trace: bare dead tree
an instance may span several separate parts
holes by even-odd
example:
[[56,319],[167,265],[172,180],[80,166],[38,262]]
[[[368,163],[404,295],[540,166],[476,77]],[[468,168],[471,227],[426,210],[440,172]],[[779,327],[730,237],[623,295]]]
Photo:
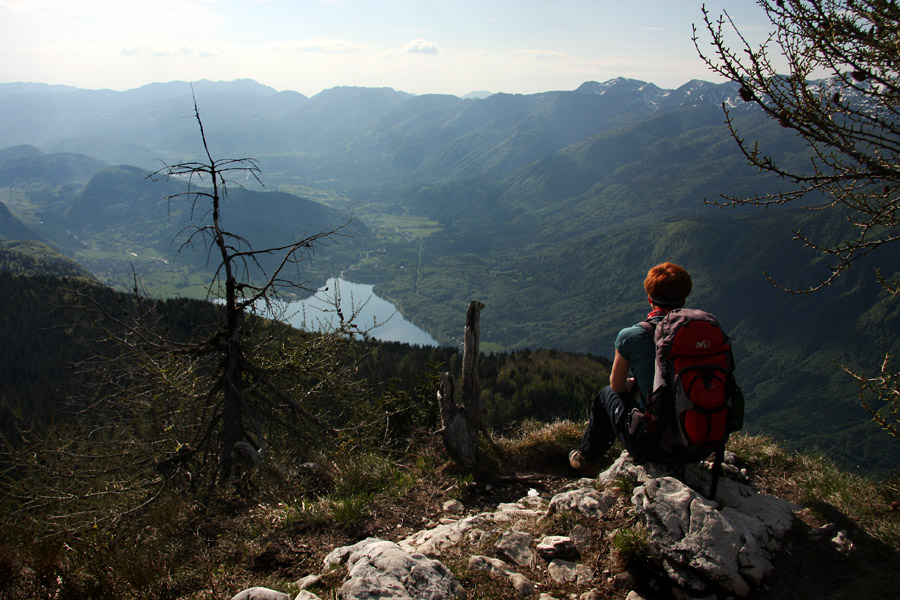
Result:
[[443,436],[445,447],[450,455],[465,468],[471,468],[476,464],[479,440],[482,430],[484,408],[480,395],[480,384],[477,366],[480,337],[480,313],[485,305],[479,301],[470,301],[467,311],[464,333],[464,343],[461,380],[462,395],[460,404],[456,403],[454,377],[446,371],[441,377],[441,385],[437,394],[442,424],[440,432]]
[[[808,148],[809,162],[800,165],[777,158],[775,150],[746,139],[738,129],[733,109],[723,103],[727,126],[749,164],[778,177],[789,187],[776,193],[746,197],[723,196],[715,205],[768,207],[795,204],[820,212],[835,223],[847,222],[846,235],[836,241],[817,239],[801,230],[795,231],[794,239],[828,257],[830,274],[811,287],[780,286],[790,293],[812,293],[827,286],[863,258],[879,251],[892,252],[900,238],[900,29],[900,4],[894,0],[757,0],[773,27],[765,41],[757,45],[750,42],[726,12],[715,18],[703,7],[702,35],[695,26],[693,39],[699,54],[712,71],[740,85],[739,92],[742,100],[758,107],[783,127],[796,133]],[[846,368],[858,384],[861,403],[883,429],[898,437],[898,374],[891,369],[888,354],[875,378]],[[896,300],[900,287],[896,274],[880,272],[876,267],[875,276],[887,294]],[[787,73],[780,72],[781,61],[787,61]]]
[[[223,482],[233,477],[235,460],[240,454],[255,464],[265,455],[270,445],[263,422],[286,424],[302,437],[312,428],[319,431],[330,430],[327,425],[304,407],[295,396],[285,391],[273,377],[276,372],[285,377],[284,365],[269,369],[248,352],[252,344],[247,337],[247,314],[263,304],[270,312],[276,310],[277,296],[288,288],[303,288],[297,277],[289,277],[291,269],[298,273],[298,266],[309,259],[315,245],[340,235],[342,226],[275,247],[256,249],[245,238],[224,226],[222,216],[230,185],[241,179],[259,181],[259,166],[254,158],[215,159],[210,150],[200,113],[195,99],[194,112],[206,159],[166,165],[150,177],[186,180],[187,190],[168,196],[170,202],[184,200],[191,202],[191,214],[204,213],[207,219],[187,229],[182,248],[201,245],[217,265],[208,288],[209,296],[220,294],[224,315],[218,326],[205,341],[192,343],[179,350],[193,357],[214,356],[212,385],[204,390],[205,426],[198,429],[184,451],[171,456],[160,468],[170,471],[190,460],[195,453],[216,448],[217,481]],[[352,318],[340,321],[341,334],[352,333]],[[293,414],[285,418],[284,410]]]

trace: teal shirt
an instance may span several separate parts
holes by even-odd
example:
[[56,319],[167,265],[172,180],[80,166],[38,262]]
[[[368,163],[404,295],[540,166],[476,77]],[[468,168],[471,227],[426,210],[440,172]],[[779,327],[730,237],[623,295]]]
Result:
[[[640,406],[644,409],[644,401],[652,387],[654,378],[655,366],[655,347],[653,333],[646,330],[638,324],[620,330],[615,342],[615,348],[623,357],[629,361],[631,372],[635,379],[639,393],[638,397]],[[661,318],[653,318],[657,323]]]

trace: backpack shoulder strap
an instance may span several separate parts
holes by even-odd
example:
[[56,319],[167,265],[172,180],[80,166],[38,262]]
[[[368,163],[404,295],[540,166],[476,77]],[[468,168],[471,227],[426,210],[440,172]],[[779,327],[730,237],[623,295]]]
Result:
[[651,333],[655,331],[656,327],[656,323],[648,321],[642,321],[637,324],[645,330]]

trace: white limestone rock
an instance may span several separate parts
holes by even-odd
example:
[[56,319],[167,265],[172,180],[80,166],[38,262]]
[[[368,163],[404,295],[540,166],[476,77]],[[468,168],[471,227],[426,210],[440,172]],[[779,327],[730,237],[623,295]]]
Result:
[[594,571],[588,566],[565,560],[559,559],[553,559],[548,566],[548,572],[551,578],[556,582],[562,584],[575,584],[581,586],[590,584],[594,576]]
[[615,495],[609,492],[601,493],[595,489],[589,488],[578,488],[557,494],[551,499],[549,507],[550,513],[569,511],[580,513],[590,518],[600,519],[615,503],[616,499]]
[[530,534],[513,529],[502,532],[499,540],[495,545],[498,555],[519,566],[526,567],[532,563],[533,557],[533,553],[530,548],[533,538]]
[[264,587],[253,587],[240,592],[231,599],[233,600],[291,600],[289,595]]
[[546,560],[551,560],[556,558],[569,559],[573,559],[577,557],[579,552],[572,538],[567,536],[546,536],[537,544],[536,549],[537,553]]
[[750,594],[751,584],[757,587],[773,568],[770,558],[777,545],[777,541],[787,530],[798,507],[772,497],[756,494],[748,486],[723,479],[721,505],[707,499],[680,481],[671,477],[648,478],[645,484],[635,489],[633,500],[638,513],[648,529],[651,542],[662,557],[667,572],[678,585],[696,592],[703,592],[720,588],[741,597]]
[[510,569],[508,565],[499,559],[480,555],[476,555],[469,558],[468,567],[471,571],[478,572],[486,572],[495,577],[506,577],[510,583],[519,595],[524,596],[530,596],[536,594],[536,589],[533,583],[521,574]]
[[339,591],[339,597],[345,600],[363,600],[374,598],[385,600],[439,600],[465,597],[465,592],[457,578],[439,561],[430,559],[419,553],[410,554],[395,543],[374,538],[369,538],[356,544],[334,550],[325,559],[326,565],[346,564],[349,575]]

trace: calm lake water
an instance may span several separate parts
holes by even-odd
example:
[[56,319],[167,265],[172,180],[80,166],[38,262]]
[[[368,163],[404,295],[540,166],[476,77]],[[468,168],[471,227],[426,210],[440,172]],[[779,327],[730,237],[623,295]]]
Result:
[[288,303],[284,319],[297,329],[316,330],[324,329],[337,323],[337,317],[334,313],[333,300],[338,293],[343,314],[348,318],[355,308],[363,306],[355,322],[363,329],[371,328],[374,323],[383,323],[369,332],[372,337],[384,341],[394,341],[423,346],[437,346],[438,342],[429,334],[404,318],[397,310],[396,306],[374,294],[372,285],[354,283],[340,278],[332,278],[312,296],[304,300]]

